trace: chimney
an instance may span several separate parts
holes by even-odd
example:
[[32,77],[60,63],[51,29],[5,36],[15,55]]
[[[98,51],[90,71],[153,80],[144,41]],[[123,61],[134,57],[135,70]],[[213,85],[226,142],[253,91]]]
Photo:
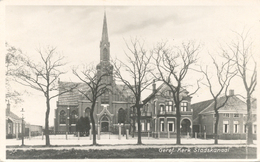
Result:
[[229,96],[233,96],[234,95],[234,91],[235,90],[231,89],[229,91]]
[[156,91],[156,87],[155,80],[153,80],[153,85],[152,83],[153,89],[153,93],[157,92]]
[[10,112],[10,104],[8,99],[7,109],[8,110],[6,110],[9,115]]

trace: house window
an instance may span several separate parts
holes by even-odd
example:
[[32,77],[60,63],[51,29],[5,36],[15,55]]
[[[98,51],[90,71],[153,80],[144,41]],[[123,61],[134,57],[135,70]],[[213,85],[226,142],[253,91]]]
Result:
[[203,130],[206,131],[206,125],[204,125]]
[[247,133],[247,126],[248,125],[244,124],[244,133]]
[[171,101],[167,101],[166,104],[166,112],[172,112],[173,110],[173,102]]
[[173,122],[168,122],[168,130],[169,132],[173,132],[174,130],[174,126]]
[[234,121],[234,133],[239,133],[239,122],[238,121]]
[[150,123],[148,121],[147,126],[147,131],[150,131]]
[[161,113],[164,112],[164,105],[160,105],[160,111]]
[[256,134],[257,132],[257,125],[255,123],[253,126],[253,133]]
[[77,113],[74,109],[71,114],[71,118],[69,119],[71,119],[71,123],[69,124],[76,124],[78,116],[77,117]]
[[156,115],[156,101],[154,101],[154,112]]
[[239,117],[239,114],[234,114],[235,119],[236,118]]
[[63,109],[60,113],[60,124],[66,124],[66,115],[65,117],[66,114],[64,110]]
[[144,123],[142,121],[141,126],[142,126],[141,131],[142,131],[146,130],[144,128]]
[[229,121],[223,121],[223,133],[229,133]]
[[187,111],[188,105],[188,103],[186,102],[181,102],[181,110],[183,111]]
[[229,117],[229,113],[225,113],[224,112],[223,117]]
[[8,123],[8,134],[11,134],[11,123]]
[[165,131],[164,130],[164,121],[161,121],[161,132]]
[[172,92],[173,91],[169,90],[165,92],[165,96],[169,97],[173,96]]

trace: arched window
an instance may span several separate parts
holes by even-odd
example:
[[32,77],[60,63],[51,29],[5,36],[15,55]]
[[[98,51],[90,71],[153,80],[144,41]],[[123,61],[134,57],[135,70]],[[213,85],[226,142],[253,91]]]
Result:
[[71,124],[76,124],[78,116],[76,110],[73,110],[71,113]]
[[126,117],[126,113],[124,109],[122,108],[121,107],[118,111],[118,123],[125,123]]
[[90,108],[88,106],[85,110],[85,117],[90,117]]
[[160,113],[164,113],[165,109],[164,110],[164,105],[160,105]]
[[107,91],[101,95],[101,104],[109,104],[109,92]]
[[60,113],[60,124],[66,124],[66,115],[65,117],[66,114],[64,110],[63,109]]

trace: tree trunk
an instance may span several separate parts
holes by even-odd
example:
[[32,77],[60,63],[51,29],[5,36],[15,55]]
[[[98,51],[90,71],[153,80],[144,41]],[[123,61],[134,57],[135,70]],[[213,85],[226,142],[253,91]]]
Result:
[[176,105],[176,110],[177,124],[177,133],[176,144],[179,145],[181,144],[181,136],[180,121],[181,116],[180,113],[180,108],[178,102]]
[[247,101],[246,99],[247,107],[247,112],[248,118],[247,116],[247,121],[248,133],[247,131],[248,136],[247,140],[247,144],[253,144],[253,140],[252,127],[252,119],[251,104],[251,98],[250,94],[247,94]]
[[50,102],[47,96],[46,102],[47,110],[46,109],[45,124],[45,132],[46,142],[46,146],[50,146],[49,131],[49,120],[50,106]]
[[97,145],[96,140],[96,134],[95,127],[95,123],[93,115],[94,108],[93,107],[95,106],[93,106],[91,111],[90,114],[92,126],[93,142],[93,145]]
[[219,114],[217,110],[215,110],[216,115],[216,119],[214,131],[215,131],[214,136],[214,144],[218,144],[218,126],[219,118]]
[[137,112],[138,118],[137,116],[138,128],[138,140],[137,144],[140,144],[138,145],[142,144],[141,139],[141,124],[140,120],[141,116],[140,105],[138,105]]
[[133,107],[133,125],[132,138],[134,138],[134,134],[136,129],[135,128],[135,120],[136,116],[135,111],[135,107]]

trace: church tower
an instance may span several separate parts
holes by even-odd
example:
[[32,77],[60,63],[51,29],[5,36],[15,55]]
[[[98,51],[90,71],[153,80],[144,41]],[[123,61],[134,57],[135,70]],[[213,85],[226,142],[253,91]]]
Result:
[[100,43],[100,62],[105,61],[105,62],[109,62],[110,58],[110,43],[108,37],[107,22],[106,17],[106,13],[104,13],[103,28],[102,33],[102,37]]
[[97,66],[97,72],[98,76],[101,76],[105,72],[109,72],[109,76],[107,76],[101,79],[107,83],[113,83],[113,65],[111,65],[110,60],[110,44],[108,36],[107,24],[106,13],[104,13],[104,18],[103,22],[102,35],[100,43],[100,62]]

